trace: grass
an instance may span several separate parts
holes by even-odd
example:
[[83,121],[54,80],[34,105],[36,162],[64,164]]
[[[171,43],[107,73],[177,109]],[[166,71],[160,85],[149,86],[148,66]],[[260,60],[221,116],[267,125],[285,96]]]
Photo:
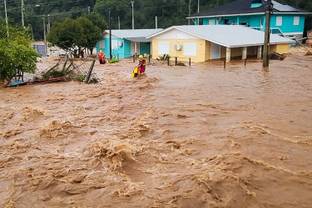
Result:
[[119,61],[119,59],[115,56],[110,60],[109,59],[108,63],[113,64],[114,63],[118,63]]

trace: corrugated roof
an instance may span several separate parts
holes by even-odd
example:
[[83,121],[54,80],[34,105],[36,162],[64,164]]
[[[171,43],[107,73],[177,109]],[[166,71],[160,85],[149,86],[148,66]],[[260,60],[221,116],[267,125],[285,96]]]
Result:
[[[133,29],[135,30],[129,29],[124,29],[120,30],[112,30],[112,35],[116,37],[125,39],[136,42],[148,42],[150,41],[146,38],[154,34],[162,31],[164,29]],[[110,32],[107,30],[104,32],[108,34]]]
[[[245,26],[235,25],[202,25],[198,26],[193,25],[191,26],[173,26],[167,29],[153,35],[148,38],[151,38],[167,32],[175,29],[183,32],[198,38],[206,40],[222,46],[232,48],[254,46],[259,46],[264,44],[264,32],[253,29]],[[274,44],[293,43],[294,41],[290,39],[282,37],[276,34],[271,34],[271,39],[270,43]]]
[[[232,2],[204,11],[192,15],[192,18],[199,17],[213,16],[232,15],[245,14],[260,13],[264,13],[265,11],[265,3],[263,0],[264,4],[262,6],[254,8],[251,7],[252,3],[255,0],[237,0]],[[288,5],[282,4],[278,2],[273,0],[272,2],[273,6],[273,12],[304,12],[304,11],[293,7]]]

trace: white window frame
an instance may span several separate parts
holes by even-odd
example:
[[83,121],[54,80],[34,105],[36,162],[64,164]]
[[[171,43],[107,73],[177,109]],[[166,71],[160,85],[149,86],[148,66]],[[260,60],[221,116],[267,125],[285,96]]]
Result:
[[293,25],[297,26],[300,25],[300,16],[294,16]]
[[183,52],[184,56],[191,57],[195,57],[197,54],[197,44],[195,43],[190,42],[192,43],[184,43],[183,46]]
[[283,17],[281,16],[276,16],[276,26],[282,26],[283,22]]

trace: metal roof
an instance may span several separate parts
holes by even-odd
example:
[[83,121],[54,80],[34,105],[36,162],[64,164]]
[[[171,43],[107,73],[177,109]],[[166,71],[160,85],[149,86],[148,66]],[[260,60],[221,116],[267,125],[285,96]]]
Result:
[[[175,29],[182,32],[186,33],[192,36],[197,38],[206,40],[225,47],[233,48],[255,46],[260,46],[264,44],[264,32],[253,29],[245,26],[237,25],[193,25],[191,26],[173,26],[151,36],[148,38],[152,38],[167,32]],[[294,43],[294,41],[290,39],[282,37],[276,34],[271,34],[271,39],[270,44],[281,44],[286,43],[284,44]]]
[[[146,38],[154,34],[162,31],[164,29],[127,29],[123,29],[121,30],[112,30],[112,35],[116,37],[129,40],[135,42],[148,42],[150,41]],[[107,30],[106,29],[105,34],[109,34],[109,31]]]
[[279,2],[273,0],[272,2],[274,10],[280,12],[302,12],[302,10],[295,8],[289,5],[279,3]]
[[[232,2],[230,2],[225,4],[208,10],[193,14],[192,16],[187,18],[209,17],[228,15],[234,15],[255,14],[260,14],[258,13],[264,14],[266,9],[265,8],[265,1],[263,0],[263,4],[259,7],[253,8],[251,6],[254,0],[236,0]],[[293,7],[289,5],[283,4],[280,3],[274,0],[272,1],[273,7],[273,12],[278,13],[289,13],[306,14],[310,14],[310,13]]]

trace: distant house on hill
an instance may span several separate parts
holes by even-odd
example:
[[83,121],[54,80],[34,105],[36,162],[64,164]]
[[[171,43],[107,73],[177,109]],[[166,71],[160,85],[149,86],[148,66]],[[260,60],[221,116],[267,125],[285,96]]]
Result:
[[[117,57],[121,59],[125,58],[129,58],[135,54],[150,54],[150,40],[147,39],[147,37],[161,31],[162,29],[131,29],[127,30],[112,30],[112,55]],[[105,54],[108,58],[110,53],[110,48],[109,31],[105,31],[103,35],[103,39],[97,43],[96,48],[98,53],[101,49]]]
[[[234,58],[245,59],[254,57],[261,58],[262,56],[262,47],[264,43],[264,32],[243,26],[237,25],[201,25],[199,26],[191,25],[189,26],[173,26],[153,35],[149,37],[152,42],[152,57],[157,57],[165,55],[169,55],[171,57],[176,57],[182,61],[187,61],[190,57],[193,62],[204,62],[210,60],[226,59],[227,62]],[[271,47],[270,51],[276,52],[281,54],[288,53],[289,45],[296,42],[288,38],[282,37],[276,34],[272,34],[270,43]]]
[[[262,0],[236,0],[234,1],[215,8],[195,14],[192,16],[187,18],[193,20],[195,24],[204,25],[214,25],[218,24],[231,25],[244,25],[260,30],[265,30],[265,19],[266,1]],[[273,0],[272,2],[273,6],[273,14],[271,20],[271,29],[273,34],[281,34],[290,37],[299,38],[303,37],[305,21],[305,16],[312,13],[301,10],[288,5],[285,5]]]

